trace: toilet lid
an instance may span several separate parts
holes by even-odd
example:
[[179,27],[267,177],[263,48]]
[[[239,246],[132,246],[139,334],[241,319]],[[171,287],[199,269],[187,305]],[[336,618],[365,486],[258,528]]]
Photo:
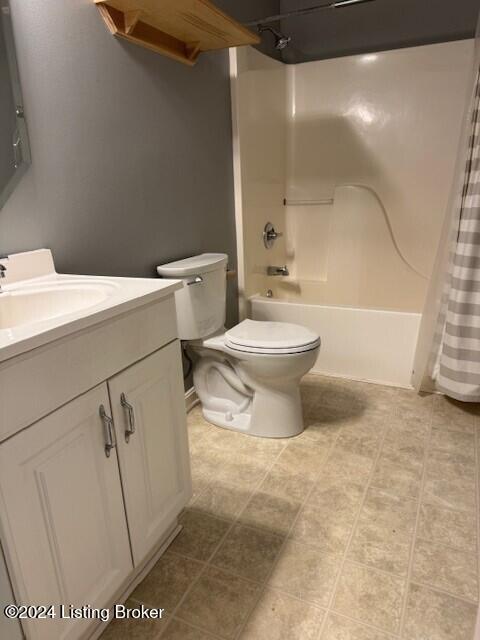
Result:
[[312,331],[300,325],[281,322],[261,321],[255,321],[246,319],[225,333],[225,338],[227,345],[234,349],[260,353],[295,353],[316,349],[320,343],[320,337]]

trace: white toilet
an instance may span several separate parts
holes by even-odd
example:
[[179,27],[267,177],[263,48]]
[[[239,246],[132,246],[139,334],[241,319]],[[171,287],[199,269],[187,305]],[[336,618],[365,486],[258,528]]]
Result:
[[156,267],[161,277],[184,280],[184,288],[175,293],[180,340],[186,340],[198,357],[194,370],[194,385],[202,406],[205,419],[218,426],[261,437],[291,437],[304,431],[299,385],[301,378],[314,366],[320,347],[320,337],[303,326],[278,322],[244,320],[232,329],[226,331],[224,327],[226,308],[226,272],[228,256],[224,254],[203,254]]

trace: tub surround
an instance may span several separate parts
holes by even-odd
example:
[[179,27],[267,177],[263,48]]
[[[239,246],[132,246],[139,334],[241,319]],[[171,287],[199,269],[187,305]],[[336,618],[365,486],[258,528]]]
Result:
[[[297,297],[304,301],[303,290],[313,303],[421,312],[453,178],[455,157],[466,101],[474,41],[466,40],[287,66],[272,60],[251,49],[231,52],[236,161],[235,186],[237,197],[238,254],[243,256],[244,274],[238,274],[246,298],[279,285],[266,275],[268,264],[288,264],[291,285],[297,284]],[[270,252],[265,250],[262,240],[263,225],[268,221],[285,234]],[[306,202],[307,206],[283,205],[283,199]]]
[[[44,250],[0,260],[10,270],[10,281],[0,295],[0,394],[0,538],[18,604],[52,603],[108,607],[125,599],[150,563],[156,560],[178,531],[177,517],[191,495],[190,466],[185,422],[185,405],[180,353],[173,294],[182,285],[175,281],[63,276],[55,273],[51,253]],[[41,640],[60,636],[73,640],[95,635],[96,620],[56,620],[23,620],[25,636]],[[2,311],[13,303],[10,315]],[[37,322],[35,308],[44,318]]]
[[[250,298],[255,319],[301,322],[321,335],[323,347],[315,370],[323,373],[403,386],[409,386],[420,317],[453,177],[455,155],[466,102],[474,41],[466,40],[285,66],[251,49],[231,52],[237,234],[241,314],[248,315]],[[267,221],[284,234],[270,251],[264,248],[262,232]],[[289,277],[269,277],[268,265],[288,265]],[[274,302],[253,298],[273,291]]]
[[[393,284],[391,289],[405,299],[400,310],[421,312],[427,284],[433,264],[452,184],[456,155],[467,98],[473,58],[473,40],[457,41],[288,66],[288,79],[290,90],[287,198],[297,200],[313,200],[335,196],[335,188],[344,185],[366,185],[377,195],[386,212],[397,247],[410,265],[423,277],[422,296],[418,296],[407,273],[399,275],[388,260],[377,262],[377,270],[386,272]],[[335,226],[335,221],[319,206],[312,210],[325,224],[293,248],[300,254],[320,234],[327,236],[327,250],[342,238],[351,243],[358,235],[360,251],[366,256],[382,250],[387,255],[396,253],[388,237],[370,233],[363,235],[356,224],[349,231]],[[367,202],[358,195],[358,209],[364,216],[367,229],[377,204],[373,201]],[[287,209],[287,216],[300,226],[305,222],[300,211]],[[374,267],[367,273],[372,289],[376,288]],[[379,299],[375,308],[389,308]]]

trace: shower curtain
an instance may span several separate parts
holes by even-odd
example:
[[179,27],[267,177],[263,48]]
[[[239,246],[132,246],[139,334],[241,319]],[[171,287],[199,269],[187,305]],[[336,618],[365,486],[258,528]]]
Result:
[[480,402],[480,67],[479,42],[477,33],[474,66],[474,80],[457,158],[456,178],[442,235],[421,323],[412,381],[417,390],[438,390],[455,399],[472,402]]
[[480,401],[480,111],[480,75],[477,75],[476,86],[469,141],[469,153],[465,168],[459,222],[457,242],[452,257],[451,274],[448,280],[449,293],[445,297],[446,310],[441,314],[444,318],[443,335],[437,380],[437,388],[446,394],[459,400],[470,401]]

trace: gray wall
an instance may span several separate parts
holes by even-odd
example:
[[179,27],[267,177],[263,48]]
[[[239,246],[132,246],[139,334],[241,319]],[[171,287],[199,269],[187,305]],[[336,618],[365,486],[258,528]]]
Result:
[[[205,251],[227,252],[235,265],[235,244],[228,55],[224,52],[204,55],[193,69],[111,37],[91,0],[41,0],[11,0],[13,18],[33,164],[0,213],[0,254],[46,246],[53,250],[58,270],[66,272],[135,276],[153,276],[155,264]],[[230,285],[229,322],[236,319],[235,286]]]
[[[237,20],[242,23],[256,21],[265,17],[279,14],[280,10],[280,0],[214,0],[216,5],[231,15]],[[272,34],[267,33],[262,36],[262,40],[260,44],[257,48],[264,53],[281,61],[281,54],[274,46],[274,38]],[[275,23],[273,27],[279,27]]]
[[[284,62],[295,63],[373,51],[384,50],[474,37],[480,5],[479,0],[377,0],[371,3],[340,9],[322,11],[302,17],[283,20],[281,28],[293,38],[292,45],[285,50],[282,56]],[[303,0],[280,0],[281,12],[289,11],[322,3],[321,1]]]

